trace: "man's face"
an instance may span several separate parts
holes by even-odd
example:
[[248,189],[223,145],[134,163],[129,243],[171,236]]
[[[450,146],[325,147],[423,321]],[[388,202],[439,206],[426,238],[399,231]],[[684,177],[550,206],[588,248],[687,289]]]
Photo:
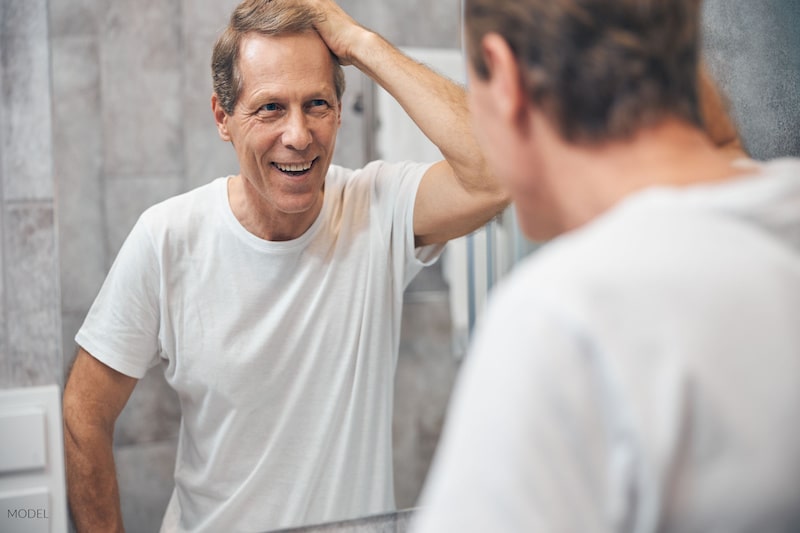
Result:
[[287,218],[321,208],[321,191],[334,151],[336,136],[341,120],[341,104],[337,98],[334,84],[332,56],[322,40],[314,31],[280,36],[246,35],[241,44],[239,66],[242,82],[240,94],[233,115],[224,115],[219,129],[232,143],[236,151],[242,176],[249,188],[257,193],[258,201],[272,216]]
[[539,177],[538,169],[540,162],[531,146],[531,133],[519,124],[519,112],[509,113],[509,103],[526,96],[513,94],[511,80],[516,80],[515,75],[508,75],[507,67],[513,59],[509,54],[506,62],[495,62],[494,79],[481,79],[468,61],[468,101],[474,135],[494,176],[510,193],[521,229],[527,237],[537,241],[549,239],[557,232],[555,225],[557,221],[553,209],[553,203],[546,185]]
[[511,195],[514,202],[524,201],[523,190],[529,186],[530,168],[526,161],[522,159],[518,147],[520,143],[518,136],[503,111],[507,95],[498,91],[496,81],[483,79],[476,73],[472,64],[468,62],[467,74],[468,80],[468,91],[467,95],[473,134],[493,175],[498,181]]

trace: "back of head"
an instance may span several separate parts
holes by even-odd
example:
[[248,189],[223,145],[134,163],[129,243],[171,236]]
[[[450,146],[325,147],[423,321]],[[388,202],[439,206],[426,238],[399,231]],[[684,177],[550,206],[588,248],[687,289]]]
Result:
[[[241,75],[238,68],[239,51],[242,40],[249,32],[270,36],[275,36],[314,31],[315,26],[324,15],[292,0],[244,0],[233,11],[228,26],[214,45],[211,62],[214,91],[219,99],[222,107],[228,114],[232,114],[241,88]],[[341,99],[345,86],[344,73],[338,61],[334,56],[333,75],[337,98]]]
[[641,128],[655,124],[667,117],[676,117],[696,125],[700,124],[697,90],[697,73],[700,0],[466,0],[465,23],[471,64],[479,78],[487,78],[489,71],[480,50],[480,41],[487,33],[497,33],[505,39],[519,62],[523,84],[531,102],[542,111],[565,140],[575,143],[594,144],[609,140],[627,139]]

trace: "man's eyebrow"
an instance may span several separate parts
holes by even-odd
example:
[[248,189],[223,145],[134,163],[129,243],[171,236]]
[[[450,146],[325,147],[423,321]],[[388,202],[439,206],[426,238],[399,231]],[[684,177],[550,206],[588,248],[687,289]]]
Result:
[[[254,92],[249,97],[243,98],[250,102],[256,101],[259,102],[270,101],[279,102],[289,100],[286,95],[280,95],[271,91],[264,90]],[[302,100],[323,99],[330,99],[331,97],[335,97],[336,91],[331,87],[326,86],[322,88],[310,91],[302,96]]]

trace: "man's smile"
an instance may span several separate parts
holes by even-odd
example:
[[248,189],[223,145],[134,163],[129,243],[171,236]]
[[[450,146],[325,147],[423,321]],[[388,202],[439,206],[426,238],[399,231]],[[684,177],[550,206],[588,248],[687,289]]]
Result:
[[271,162],[272,166],[276,168],[282,172],[291,176],[299,176],[304,174],[310,170],[317,159],[314,160],[306,162],[287,163]]

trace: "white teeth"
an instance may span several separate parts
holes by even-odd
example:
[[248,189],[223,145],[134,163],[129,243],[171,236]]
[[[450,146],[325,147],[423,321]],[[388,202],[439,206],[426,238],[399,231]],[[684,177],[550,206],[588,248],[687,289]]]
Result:
[[275,166],[282,171],[293,172],[302,172],[310,169],[313,162],[306,162],[308,163],[290,164],[285,164],[275,163]]

